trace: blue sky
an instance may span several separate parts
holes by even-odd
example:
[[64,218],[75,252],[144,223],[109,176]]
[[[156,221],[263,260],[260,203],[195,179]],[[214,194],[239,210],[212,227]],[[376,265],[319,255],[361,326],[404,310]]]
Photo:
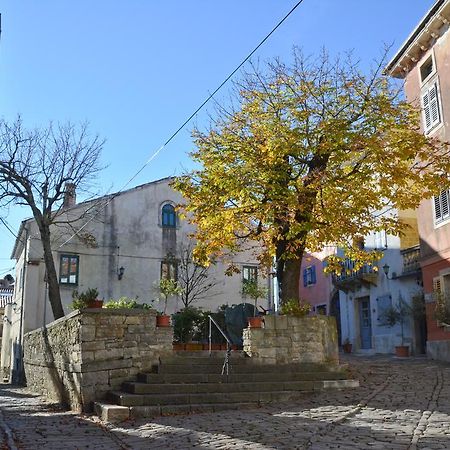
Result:
[[[220,83],[295,4],[297,0],[229,0],[225,1],[89,0],[3,0],[0,9],[2,16],[2,38],[0,44],[0,115],[11,121],[20,112],[26,125],[33,127],[53,121],[90,121],[91,130],[107,139],[101,161],[107,168],[102,172],[96,191],[103,193],[119,190],[149,157]],[[384,43],[394,43],[393,51],[399,47],[420,19],[433,4],[434,0],[305,0],[259,51],[256,56],[263,60],[279,56],[288,61],[293,45],[301,46],[307,54],[312,54],[325,47],[333,54],[352,49],[366,67],[380,55]],[[190,132],[194,123],[201,127],[207,124],[207,111],[213,111],[212,104],[195,118],[134,181],[133,185],[176,174],[192,167],[188,154],[192,147]],[[15,239],[0,223],[0,277],[15,264],[8,259]],[[0,211],[14,230],[18,230],[21,220],[30,215],[27,209],[16,208],[10,211]],[[228,85],[216,97],[225,99]]]

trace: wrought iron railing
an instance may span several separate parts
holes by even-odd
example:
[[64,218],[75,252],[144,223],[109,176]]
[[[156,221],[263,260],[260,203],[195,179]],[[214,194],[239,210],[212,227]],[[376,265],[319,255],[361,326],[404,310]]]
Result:
[[342,269],[340,275],[333,275],[333,281],[336,282],[345,281],[362,277],[362,276],[372,274],[376,274],[379,268],[373,265],[365,264],[357,270],[355,261],[347,258],[342,263]]
[[227,344],[227,347],[223,367],[222,365],[222,370],[221,374],[228,377],[230,368],[231,344],[231,342],[229,338],[213,318],[210,314],[209,317],[209,355],[212,356],[212,325],[214,324],[215,326],[225,339]]

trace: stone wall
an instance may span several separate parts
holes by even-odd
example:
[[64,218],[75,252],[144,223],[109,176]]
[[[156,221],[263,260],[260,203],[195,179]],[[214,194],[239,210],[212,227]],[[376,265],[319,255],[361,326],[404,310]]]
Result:
[[159,357],[172,351],[173,328],[156,328],[156,312],[152,310],[114,309],[87,309],[80,311],[76,311],[50,324],[46,327],[27,333],[24,337],[24,363],[27,386],[33,391],[44,395],[50,400],[61,402],[76,411],[91,411],[94,401],[103,399],[108,391],[118,389],[123,381],[134,379],[138,373],[150,370],[152,366],[158,363]]
[[244,343],[244,351],[256,361],[265,364],[311,363],[338,364],[338,343],[336,323],[334,317],[319,316],[309,317],[297,317],[282,315],[280,316],[265,316],[264,320],[265,324],[264,328],[246,328],[243,333]]

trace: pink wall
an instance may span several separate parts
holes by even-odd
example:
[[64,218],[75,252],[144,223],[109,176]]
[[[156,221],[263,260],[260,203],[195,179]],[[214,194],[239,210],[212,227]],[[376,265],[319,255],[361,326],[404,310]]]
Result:
[[[334,248],[326,252],[316,253],[311,254],[305,252],[302,262],[301,270],[299,278],[299,292],[300,298],[304,299],[314,306],[326,304],[327,306],[327,315],[330,311],[330,299],[333,288],[331,276],[323,272],[323,261],[326,256],[334,253]],[[304,286],[303,274],[305,269],[313,266],[315,267],[316,281],[314,284],[309,284],[308,286]]]

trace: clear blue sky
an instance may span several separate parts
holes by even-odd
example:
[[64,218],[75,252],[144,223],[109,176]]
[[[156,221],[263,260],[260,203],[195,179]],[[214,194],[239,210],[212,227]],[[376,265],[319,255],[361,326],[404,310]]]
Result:
[[[11,121],[19,112],[28,126],[44,125],[50,121],[89,121],[92,130],[107,139],[102,158],[107,167],[102,173],[97,190],[104,193],[119,190],[148,158],[220,83],[295,4],[297,0],[176,0],[168,1],[146,0],[19,0],[3,0],[0,9],[2,16],[2,36],[0,44],[0,115]],[[263,60],[278,56],[288,60],[293,45],[301,46],[306,53],[315,53],[324,45],[332,54],[352,49],[366,67],[380,55],[384,43],[394,43],[394,49],[398,48],[435,0],[305,0],[302,4],[256,54]],[[191,123],[178,136],[134,181],[134,185],[175,174],[192,167],[187,154],[192,148],[190,137]],[[0,277],[13,265],[9,258],[15,239],[0,223]],[[16,208],[0,212],[16,232],[21,220],[30,215],[28,210]],[[200,113],[195,121],[200,127],[207,122],[205,113]],[[226,96],[227,85],[217,98]]]

